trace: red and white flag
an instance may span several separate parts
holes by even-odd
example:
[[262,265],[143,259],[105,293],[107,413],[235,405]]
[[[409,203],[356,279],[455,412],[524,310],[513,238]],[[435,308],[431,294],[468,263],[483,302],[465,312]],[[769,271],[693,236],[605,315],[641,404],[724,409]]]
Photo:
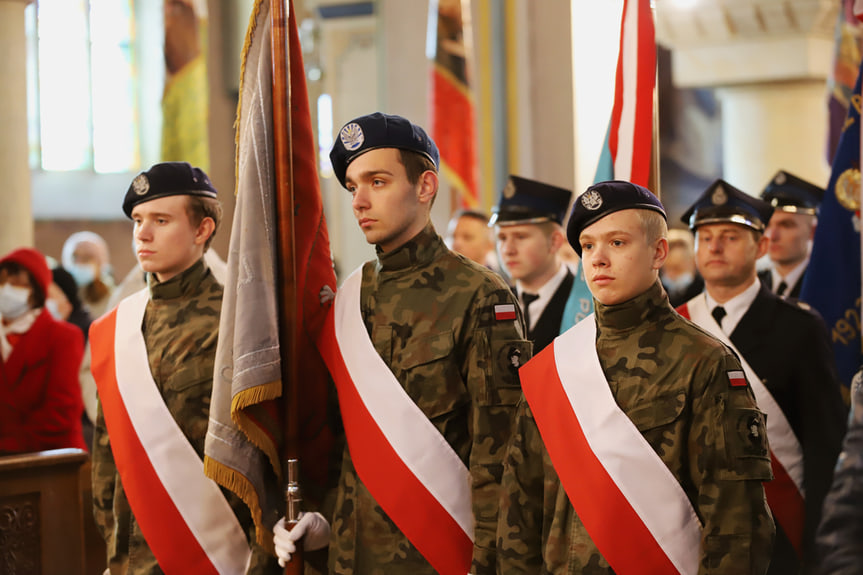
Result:
[[609,150],[613,164],[613,175],[615,179],[626,180],[647,187],[650,174],[653,126],[654,92],[656,77],[656,48],[654,24],[649,0],[624,0],[621,24],[620,45],[616,75],[615,96],[608,141]]

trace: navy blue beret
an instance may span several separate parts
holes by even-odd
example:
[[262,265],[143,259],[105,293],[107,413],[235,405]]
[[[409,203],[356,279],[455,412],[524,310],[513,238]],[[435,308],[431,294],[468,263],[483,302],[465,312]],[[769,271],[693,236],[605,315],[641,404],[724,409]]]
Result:
[[693,230],[703,224],[720,223],[733,223],[748,227],[756,231],[763,232],[774,210],[773,206],[762,200],[745,193],[720,178],[709,186],[689,209],[681,216],[681,221]]
[[187,195],[217,198],[217,191],[212,185],[207,175],[200,168],[194,167],[185,162],[167,162],[157,164],[135,177],[126,193],[123,203],[123,211],[130,219],[134,207],[139,204],[159,198],[178,195]]
[[594,184],[578,197],[574,203],[567,226],[567,239],[580,257],[582,253],[579,238],[582,231],[587,227],[609,214],[626,209],[644,209],[659,212],[667,221],[667,217],[664,207],[657,197],[645,187],[626,181],[607,181]]
[[792,213],[800,213],[813,215],[817,214],[818,207],[825,192],[824,189],[787,172],[780,170],[762,192],[761,198],[772,205],[776,209]]
[[411,151],[424,155],[439,169],[440,165],[440,156],[437,146],[421,127],[400,116],[376,112],[352,120],[342,127],[330,153],[330,157],[334,172],[339,182],[344,188],[347,168],[350,163],[359,156],[371,150],[383,148],[393,148]]
[[497,204],[492,210],[492,215],[489,221],[489,226],[497,225],[501,226],[552,221],[562,224],[572,196],[572,192],[566,189],[521,177],[510,175],[507,183],[501,193]]

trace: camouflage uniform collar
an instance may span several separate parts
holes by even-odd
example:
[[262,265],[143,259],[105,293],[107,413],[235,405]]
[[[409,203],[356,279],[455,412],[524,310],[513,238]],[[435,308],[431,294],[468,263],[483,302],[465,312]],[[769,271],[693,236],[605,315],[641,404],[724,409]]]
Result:
[[440,254],[442,249],[446,249],[443,241],[434,229],[430,221],[424,229],[413,238],[398,248],[388,253],[377,252],[378,262],[377,267],[379,271],[396,271],[428,263]]
[[646,322],[655,321],[663,315],[672,311],[666,294],[658,279],[649,289],[629,301],[613,305],[604,305],[594,299],[597,325],[601,333],[609,336],[615,332],[627,332],[641,326]]
[[164,283],[160,283],[152,273],[147,273],[147,281],[151,300],[172,299],[177,298],[194,291],[205,277],[208,271],[203,259],[200,259],[194,264],[179,274]]

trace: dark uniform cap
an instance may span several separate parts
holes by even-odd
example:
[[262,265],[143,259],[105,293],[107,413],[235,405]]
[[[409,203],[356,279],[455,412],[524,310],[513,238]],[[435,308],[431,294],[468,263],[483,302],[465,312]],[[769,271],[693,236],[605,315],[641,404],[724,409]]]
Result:
[[400,116],[376,112],[353,120],[342,127],[330,153],[330,157],[334,172],[339,182],[344,188],[347,167],[354,159],[371,150],[382,148],[393,148],[411,151],[424,155],[439,169],[440,165],[440,156],[437,146],[421,127]]
[[134,207],[139,204],[163,197],[179,195],[188,195],[217,198],[217,192],[204,171],[185,162],[166,162],[153,165],[148,171],[140,173],[132,182],[125,196],[123,203],[123,212],[130,218]]
[[507,183],[501,193],[497,204],[492,210],[492,215],[488,224],[502,226],[533,223],[538,223],[552,221],[562,225],[573,193],[566,189],[517,176],[510,175]]
[[583,255],[579,240],[581,232],[587,227],[611,213],[626,209],[643,209],[657,211],[667,220],[665,209],[657,197],[645,187],[626,181],[605,181],[592,185],[575,200],[567,226],[567,238],[579,256]]
[[720,178],[710,185],[692,206],[681,216],[681,221],[686,224],[694,231],[701,225],[715,223],[732,223],[745,226],[759,232],[763,232],[774,210],[772,206],[766,202],[743,192]]
[[771,204],[774,208],[791,213],[799,213],[813,215],[817,214],[818,207],[823,197],[825,190],[787,172],[780,170],[765,188],[761,195],[762,199]]

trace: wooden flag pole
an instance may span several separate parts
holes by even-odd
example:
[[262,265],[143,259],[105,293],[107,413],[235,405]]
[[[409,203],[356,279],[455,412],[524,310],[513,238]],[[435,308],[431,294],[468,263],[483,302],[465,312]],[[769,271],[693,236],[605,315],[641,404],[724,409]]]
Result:
[[[295,26],[293,10],[289,0],[274,0],[271,7],[273,125],[277,229],[279,323],[284,414],[284,451],[287,480],[287,520],[289,525],[297,523],[300,499],[297,474],[299,441],[299,419],[297,341],[297,321],[296,304],[298,296],[296,269],[292,148],[290,102],[290,61],[288,57],[289,26]],[[303,558],[300,544],[285,568],[285,575],[303,574]]]

